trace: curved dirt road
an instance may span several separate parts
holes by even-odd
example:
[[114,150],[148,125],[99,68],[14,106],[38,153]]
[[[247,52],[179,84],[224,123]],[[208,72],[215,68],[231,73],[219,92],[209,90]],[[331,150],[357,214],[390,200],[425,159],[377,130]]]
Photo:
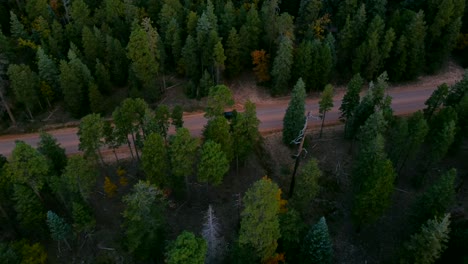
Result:
[[[424,108],[424,102],[439,85],[445,82],[451,85],[461,78],[462,71],[457,69],[458,73],[452,72],[451,75],[457,75],[449,79],[439,78],[428,83],[424,81],[406,85],[389,88],[386,92],[393,97],[392,103],[392,107],[396,115],[400,115],[410,113]],[[266,103],[257,103],[257,115],[261,122],[260,127],[261,132],[277,131],[282,129],[282,120],[288,104],[288,99],[284,98]],[[79,153],[78,146],[77,128],[66,128],[47,132],[58,138],[58,142],[66,149],[67,154],[72,154]],[[10,135],[0,137],[0,154],[9,156],[15,145],[15,140],[21,140],[35,147],[36,147],[39,140],[38,132],[32,134]],[[199,136],[206,122],[202,112],[198,114],[189,114],[184,116],[184,126],[191,130],[192,135]],[[339,109],[344,92],[339,90],[334,98],[334,106],[331,111],[327,112],[325,123],[330,124],[339,122]],[[306,111],[310,111],[313,116],[318,116],[318,98],[312,98],[306,100]],[[309,121],[309,127],[320,126],[320,120],[313,119]]]

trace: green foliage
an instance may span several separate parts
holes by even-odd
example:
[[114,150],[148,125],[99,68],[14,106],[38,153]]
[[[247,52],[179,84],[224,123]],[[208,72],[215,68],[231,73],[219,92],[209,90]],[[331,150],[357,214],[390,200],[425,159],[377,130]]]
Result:
[[197,153],[199,143],[196,138],[192,138],[188,129],[186,128],[179,128],[176,132],[175,136],[171,138],[170,142],[169,153],[170,162],[171,166],[171,170],[173,177],[173,183],[172,183],[176,190],[180,189],[180,186],[185,179],[187,182],[187,177],[193,174]]
[[279,215],[280,226],[281,240],[281,244],[286,256],[287,261],[291,263],[299,263],[300,261],[299,257],[300,253],[300,246],[303,239],[304,235],[307,231],[307,227],[301,217],[299,212],[291,208],[288,208],[287,212]]
[[95,68],[96,72],[95,73],[96,84],[99,92],[100,91],[101,91],[107,94],[110,94],[112,90],[112,86],[108,69],[99,59],[96,59]]
[[97,85],[93,83],[93,84],[90,85],[89,90],[89,96],[88,94],[90,107],[91,112],[95,113],[96,114],[104,112],[105,108],[105,105],[103,105],[104,98],[100,91],[99,90]]
[[46,216],[44,209],[41,202],[31,189],[23,185],[15,184],[14,187],[13,200],[15,203],[14,208],[16,212],[16,217],[19,223],[20,228],[25,234],[32,235],[42,235],[45,230],[44,227]]
[[94,165],[80,155],[76,155],[69,158],[67,166],[66,166],[62,176],[63,179],[61,191],[63,193],[68,193],[80,195],[82,199],[86,201],[89,197],[95,186],[98,175],[98,171]]
[[212,119],[210,119],[204,128],[203,132],[203,136],[205,141],[210,140],[219,144],[220,144],[222,150],[226,156],[229,162],[233,159],[233,147],[234,149],[232,135],[230,132],[230,126],[228,122],[224,116],[217,116]]
[[454,205],[456,199],[455,182],[457,172],[455,169],[451,169],[440,176],[440,178],[421,195],[418,198],[413,207],[414,217],[414,221],[417,226],[419,226],[434,216],[441,217]]
[[241,57],[242,59],[241,64],[246,65],[250,60],[250,53],[255,50],[259,49],[260,35],[261,37],[262,28],[261,21],[257,10],[255,5],[251,5],[249,10],[247,13],[244,24],[240,27],[239,32],[239,39],[242,40],[241,44],[243,44],[241,49],[242,53]]
[[72,209],[73,227],[76,232],[83,232],[87,233],[91,232],[94,228],[96,223],[95,219],[93,217],[91,210],[85,205],[81,203],[73,202],[72,205]]
[[159,52],[160,39],[156,29],[151,26],[151,20],[148,18],[144,18],[140,25],[135,23],[133,26],[127,48],[127,57],[132,61],[131,69],[134,73],[145,89],[154,89],[156,82],[156,78],[159,71],[161,56]]
[[428,220],[425,224],[421,226],[421,231],[411,236],[411,240],[405,244],[406,253],[404,259],[400,262],[405,263],[428,264],[434,263],[439,258],[441,253],[446,249],[446,244],[449,238],[450,227],[450,214],[446,214],[442,217],[435,217]]
[[6,166],[6,170],[12,182],[19,184],[24,184],[30,187],[40,199],[40,191],[46,182],[49,170],[47,159],[35,149],[22,141],[17,141],[11,155],[10,162]]
[[344,120],[346,124],[345,127],[345,134],[346,134],[350,119],[353,115],[355,110],[360,102],[360,96],[359,94],[362,88],[364,81],[360,75],[356,74],[348,83],[346,92],[342,100],[342,103],[339,110],[341,111],[340,120]]
[[181,264],[186,263],[201,264],[205,263],[205,257],[207,250],[207,246],[206,241],[202,238],[196,237],[192,232],[183,231],[177,238],[177,239],[169,244],[166,254],[166,258],[165,262],[169,264]]
[[22,39],[26,39],[28,38],[28,34],[25,29],[24,25],[19,21],[17,15],[12,11],[10,11],[10,28],[11,36],[15,39],[17,40],[21,38]]
[[305,238],[302,247],[303,260],[309,263],[332,263],[333,251],[333,245],[328,231],[328,227],[325,218],[321,217],[319,221],[314,225],[310,229]]
[[[182,49],[182,60],[183,66],[185,73],[185,75],[193,80],[198,80],[201,75],[199,64],[198,49],[196,41],[192,35],[188,35],[186,39],[184,47]],[[199,97],[198,93],[197,95],[198,90],[194,91],[188,91],[188,96],[192,98]]]
[[40,79],[48,84],[53,87],[56,92],[59,86],[59,71],[57,65],[44,51],[41,47],[39,47],[36,56],[39,75]]
[[13,243],[13,248],[14,248],[16,252],[18,252],[21,257],[21,264],[43,264],[47,263],[47,254],[43,245],[39,243],[30,244],[30,243],[23,239],[17,242]]
[[57,139],[52,136],[52,135],[45,132],[40,132],[40,139],[37,150],[48,159],[50,165],[49,166],[50,170],[56,175],[61,175],[61,174],[67,163],[67,157],[65,153],[65,149],[60,146],[60,143],[57,143]]
[[304,213],[309,209],[311,205],[313,200],[317,195],[320,189],[318,182],[319,179],[322,175],[322,173],[318,166],[317,160],[312,158],[309,162],[302,167],[298,175],[294,193],[291,202],[293,205],[299,212]]
[[0,262],[6,264],[15,264],[20,263],[20,261],[19,257],[12,247],[4,243],[0,243]]
[[194,94],[194,96],[198,99],[209,94],[210,89],[215,85],[213,81],[213,79],[209,72],[205,69],[201,78],[199,82],[199,84]]
[[263,260],[267,259],[273,255],[277,247],[277,241],[280,237],[280,229],[278,216],[280,205],[281,191],[276,184],[267,178],[263,178],[252,185],[246,192],[243,199],[244,203],[244,209],[241,214],[241,224],[239,234],[239,245],[252,247],[253,253]]
[[219,40],[215,45],[213,51],[213,55],[214,65],[216,69],[216,83],[219,84],[220,82],[220,78],[221,70],[224,69],[225,65],[225,62],[226,58],[223,46],[221,42],[221,40]]
[[231,91],[227,86],[223,85],[215,85],[217,86],[210,87],[208,96],[207,101],[207,106],[205,110],[205,117],[210,118],[218,116],[222,116],[224,112],[226,107],[233,107],[234,103],[233,95]]
[[23,64],[19,65],[14,64],[10,64],[7,74],[10,80],[11,86],[15,94],[16,98],[20,103],[24,104],[28,111],[30,118],[33,119],[32,111],[33,111],[37,103],[38,99],[37,91],[38,77],[36,73],[31,70],[29,66]]
[[225,52],[226,58],[226,74],[230,77],[234,77],[238,75],[241,71],[241,44],[240,37],[235,28],[231,28],[228,35],[226,43],[226,48]]
[[285,94],[289,89],[288,85],[291,75],[291,71],[293,63],[293,49],[292,40],[286,36],[283,36],[280,42],[278,50],[273,62],[273,66],[271,74],[273,78],[273,85],[271,93],[274,95]]
[[184,123],[183,118],[183,108],[181,105],[177,105],[172,109],[171,118],[171,124],[177,129],[182,128]]
[[133,254],[138,258],[143,259],[161,257],[162,253],[161,251],[164,239],[164,219],[162,214],[165,203],[165,199],[161,190],[147,182],[139,181],[133,188],[131,193],[125,196],[123,200],[126,207],[123,213],[124,221],[124,227],[127,247],[129,252]]
[[298,136],[304,125],[305,119],[305,99],[306,95],[304,85],[304,83],[301,78],[300,78],[295,85],[291,95],[291,99],[288,105],[283,121],[283,133],[282,140],[284,144],[288,145]]
[[84,151],[84,156],[92,161],[96,161],[99,156],[102,159],[99,148],[103,145],[102,139],[104,135],[104,122],[99,114],[89,114],[81,119],[78,131],[79,142],[79,150]]
[[406,118],[398,120],[390,133],[389,144],[389,150],[388,152],[389,156],[398,172],[405,165],[407,160],[413,159],[419,151],[424,141],[429,129],[426,121],[421,111],[418,111],[407,119]]
[[198,181],[203,182],[208,182],[216,186],[222,183],[224,176],[229,170],[229,161],[226,157],[226,155],[223,151],[221,145],[209,139],[203,145],[201,151],[201,155],[200,162],[198,165]]
[[65,220],[53,212],[49,210],[47,213],[47,224],[49,228],[51,235],[52,238],[57,241],[64,240],[65,240],[70,233],[71,232],[71,228],[65,221]]
[[433,136],[428,140],[430,144],[429,157],[428,161],[434,164],[440,161],[444,158],[453,142],[454,142],[456,131],[456,121],[450,119],[443,123],[443,125],[440,129],[435,131],[431,129],[432,132],[428,135]]
[[168,131],[170,124],[170,112],[168,106],[163,104],[159,104],[155,111],[155,119],[157,128],[157,132],[165,139],[167,138]]
[[250,101],[247,101],[244,106],[244,113],[237,113],[237,114],[233,123],[233,149],[235,157],[243,161],[244,161],[253,150],[255,146],[260,138],[260,134],[258,129],[260,122],[256,114],[256,105]]
[[[361,130],[366,133],[361,135],[361,139],[366,143],[362,144],[353,171],[354,198],[353,213],[354,221],[358,227],[362,225],[374,222],[383,214],[390,204],[394,186],[394,182],[396,175],[391,161],[387,159],[384,150],[384,141],[378,129],[378,125],[371,121],[366,123],[366,126]],[[374,131],[366,131],[372,127]]]
[[437,87],[437,88],[426,101],[425,103],[426,107],[423,111],[424,111],[424,115],[428,121],[429,120],[430,120],[432,116],[443,104],[448,94],[449,86],[445,83],[441,85]]
[[159,187],[162,187],[168,184],[167,170],[169,169],[168,162],[167,152],[164,140],[161,135],[155,133],[151,133],[144,142],[144,146],[142,152],[142,166],[148,180],[152,183]]

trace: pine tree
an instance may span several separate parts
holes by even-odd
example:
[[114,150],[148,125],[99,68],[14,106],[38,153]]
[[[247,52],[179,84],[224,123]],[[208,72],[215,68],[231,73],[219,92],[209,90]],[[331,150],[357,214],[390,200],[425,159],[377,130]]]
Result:
[[65,153],[65,149],[60,146],[60,143],[57,143],[57,139],[52,136],[52,135],[45,132],[40,132],[40,140],[38,144],[37,150],[48,159],[49,163],[50,172],[60,176],[67,163],[67,157]]
[[305,119],[305,99],[306,95],[305,92],[304,83],[301,78],[297,82],[292,92],[290,101],[283,120],[283,133],[282,140],[284,144],[289,145],[293,139],[295,139],[299,134],[304,125]]
[[103,144],[104,130],[104,123],[101,116],[98,114],[89,114],[81,119],[79,129],[77,133],[80,141],[79,146],[79,150],[84,151],[84,157],[93,161],[97,161],[97,158],[99,158],[103,164],[104,163],[100,149]]
[[46,215],[42,204],[40,200],[35,196],[33,191],[29,188],[23,185],[15,184],[13,187],[13,200],[15,203],[14,208],[16,212],[16,217],[19,223],[20,229],[25,232],[29,234],[42,235],[45,230],[44,224],[46,219]]
[[181,264],[186,263],[201,264],[205,263],[205,257],[207,250],[207,244],[205,240],[197,237],[192,233],[184,231],[177,237],[177,239],[169,244],[167,249],[165,262],[169,264]]
[[158,258],[161,259],[164,239],[164,230],[165,222],[162,214],[165,203],[165,198],[162,191],[147,182],[139,181],[133,188],[131,193],[125,196],[123,200],[126,207],[123,213],[124,222],[125,238],[128,251],[140,259]]
[[405,77],[408,79],[413,79],[417,77],[420,72],[424,69],[426,52],[425,47],[425,41],[427,29],[424,17],[424,12],[421,10],[414,16],[411,22],[408,26],[404,36],[406,37],[408,43],[407,46],[407,58]]
[[280,226],[282,247],[286,255],[287,261],[290,263],[301,263],[300,254],[301,244],[304,238],[307,233],[307,227],[302,218],[301,217],[300,213],[293,208],[287,208],[286,212],[279,215]]
[[315,57],[317,57],[315,52],[314,47],[311,41],[302,41],[295,50],[294,55],[293,74],[293,78],[296,79],[303,78],[306,87],[306,91],[310,91],[311,87],[314,86],[313,81],[315,77],[313,66],[313,61]]
[[30,117],[32,121],[34,118],[32,113],[39,99],[37,93],[37,89],[38,77],[36,73],[29,68],[29,66],[22,64],[20,65],[12,64],[9,65],[7,73],[10,80],[11,86],[15,94],[17,101],[25,105],[25,106]]
[[277,247],[277,241],[280,237],[280,229],[278,215],[280,208],[281,191],[276,184],[269,179],[265,177],[253,184],[246,192],[243,199],[244,203],[244,209],[241,214],[241,224],[239,234],[239,245],[253,248],[253,253],[263,260],[270,258],[274,253]]
[[319,102],[319,112],[321,116],[322,122],[320,132],[320,138],[322,135],[323,127],[325,120],[325,116],[328,111],[333,107],[333,87],[331,84],[327,84],[329,85],[326,85],[323,92],[322,93],[321,98]]
[[181,128],[182,128],[184,123],[183,118],[183,108],[181,105],[177,105],[172,109],[171,118],[171,123],[176,129]]
[[25,29],[24,25],[18,20],[18,18],[15,13],[11,10],[10,13],[10,29],[11,35],[15,40],[22,39],[26,39],[28,38],[28,34]]
[[169,151],[169,157],[171,166],[171,170],[173,178],[171,183],[174,188],[176,192],[181,192],[181,185],[185,184],[187,194],[189,190],[188,181],[188,177],[192,175],[194,171],[194,167],[196,159],[199,142],[197,139],[191,137],[189,130],[186,128],[179,128],[176,132],[175,136],[171,137]]
[[148,180],[152,183],[159,187],[167,186],[169,182],[167,175],[167,170],[169,169],[168,162],[167,152],[163,137],[156,133],[152,133],[154,134],[150,134],[144,142],[144,146],[142,152],[142,166]]
[[201,157],[200,162],[198,166],[198,181],[203,182],[208,182],[216,186],[222,183],[224,176],[229,170],[229,162],[225,154],[222,150],[221,145],[213,141],[209,140],[203,144],[201,151]]
[[58,242],[59,252],[60,250],[60,241],[64,241],[68,247],[71,250],[70,246],[67,241],[67,238],[71,231],[71,229],[70,225],[65,222],[65,220],[53,212],[49,210],[47,213],[47,223],[52,239],[53,239]]
[[230,35],[232,31],[232,28],[237,28],[237,18],[236,9],[233,4],[231,0],[227,0],[224,6],[224,13],[223,11],[220,17],[220,34],[224,39],[228,39],[228,35]]
[[103,113],[105,109],[103,105],[104,98],[100,91],[99,90],[97,85],[95,84],[91,84],[89,88],[89,96],[88,94],[90,107],[91,112],[96,113],[94,114]]
[[215,45],[213,51],[213,53],[214,65],[216,69],[216,82],[214,83],[219,84],[220,82],[220,75],[225,66],[225,61],[227,57],[224,54],[224,49],[220,39]]
[[156,108],[155,115],[155,120],[157,128],[157,131],[163,138],[166,141],[170,124],[170,112],[168,106],[163,104],[161,104]]
[[[182,59],[185,72],[186,76],[194,80],[199,80],[201,74],[199,65],[200,61],[198,57],[198,49],[196,41],[192,35],[188,35],[186,39],[184,47],[182,49]],[[193,97],[197,97],[196,91],[189,91],[188,95],[193,98]]]
[[349,123],[350,118],[352,117],[356,108],[359,104],[360,100],[360,96],[359,94],[362,88],[364,81],[359,74],[356,74],[350,81],[347,86],[347,89],[342,101],[340,108],[341,115],[340,120],[344,120],[345,124],[345,136],[346,134]]
[[237,160],[244,161],[253,151],[255,146],[258,142],[260,138],[260,134],[258,129],[260,122],[256,114],[256,105],[250,101],[247,101],[244,106],[244,113],[238,113],[233,124],[233,141],[234,154]]
[[223,85],[215,85],[217,86],[210,87],[207,100],[207,106],[205,110],[205,117],[211,118],[223,115],[225,108],[232,107],[234,103],[233,95],[231,91],[227,86]]
[[5,171],[12,181],[14,183],[27,185],[36,195],[41,201],[42,199],[40,192],[47,180],[49,169],[47,160],[44,156],[31,146],[22,141],[17,141],[15,147],[12,152],[10,160],[6,166]]
[[422,194],[418,198],[413,207],[414,217],[413,217],[415,225],[419,226],[434,216],[441,217],[453,206],[456,200],[456,196],[455,183],[457,172],[455,169],[451,169],[442,174],[439,179]]
[[406,253],[404,259],[400,262],[405,263],[428,264],[434,263],[439,258],[441,254],[446,248],[446,244],[449,240],[450,224],[450,214],[447,214],[442,218],[435,216],[434,219],[430,219],[422,226],[420,232],[412,235],[411,240],[405,244]]
[[56,64],[44,51],[41,47],[39,47],[36,54],[37,63],[39,75],[40,79],[45,82],[52,87],[53,87],[55,92],[58,92],[59,82],[59,72],[58,68]]
[[223,244],[224,242],[221,236],[220,231],[220,226],[219,219],[214,215],[214,211],[211,204],[210,204],[206,213],[202,231],[202,236],[205,240],[207,244],[207,248],[206,263],[215,263],[223,252]]
[[426,108],[423,110],[425,118],[428,120],[430,120],[433,114],[442,106],[448,95],[448,91],[449,89],[448,85],[444,83],[444,84],[438,86],[437,88],[425,102]]
[[299,212],[304,213],[308,211],[313,200],[317,196],[320,187],[318,183],[319,179],[322,175],[322,173],[318,166],[318,163],[316,159],[311,159],[307,164],[302,167],[299,174],[297,178],[296,188],[292,198],[291,203]]
[[234,155],[233,150],[233,140],[232,136],[230,132],[230,125],[226,119],[222,116],[217,116],[212,119],[210,119],[204,128],[203,132],[203,136],[205,141],[210,140],[220,144],[221,148],[229,162],[233,159]]
[[64,186],[63,185],[62,193],[66,193],[66,195],[76,194],[80,196],[82,200],[87,201],[95,187],[96,181],[99,173],[96,167],[91,163],[87,160],[81,156],[77,155],[69,158],[67,165],[64,170],[62,177]]
[[243,41],[240,43],[245,44],[242,46],[241,65],[248,65],[248,62],[250,62],[250,55],[253,50],[257,50],[259,46],[260,38],[262,30],[261,29],[261,21],[259,17],[258,12],[255,6],[256,5],[252,5],[247,13],[246,19],[244,23],[241,27],[239,31],[239,38]]
[[231,29],[227,38],[226,45],[225,56],[226,54],[226,74],[230,77],[235,77],[240,73],[241,69],[241,44],[239,36],[235,28],[231,28]]
[[303,261],[310,263],[332,263],[333,251],[333,245],[328,231],[328,227],[325,218],[321,217],[319,221],[315,225],[311,227],[305,238],[302,248],[303,257]]
[[293,51],[292,42],[290,38],[284,36],[281,40],[279,46],[278,51],[273,62],[273,66],[271,74],[273,78],[273,82],[272,93],[274,95],[282,94],[288,91],[288,83],[291,76],[291,72],[293,61]]

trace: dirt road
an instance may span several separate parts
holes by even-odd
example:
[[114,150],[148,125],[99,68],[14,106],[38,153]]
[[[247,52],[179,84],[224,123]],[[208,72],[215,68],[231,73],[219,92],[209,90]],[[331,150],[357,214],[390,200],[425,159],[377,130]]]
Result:
[[[392,107],[396,115],[400,115],[410,113],[424,108],[424,102],[431,94],[436,87],[444,82],[450,85],[461,79],[463,71],[459,68],[450,68],[443,74],[444,78],[439,77],[435,78],[430,76],[424,77],[417,82],[407,84],[388,88],[388,94],[393,97],[392,103]],[[267,102],[257,102],[257,115],[261,122],[260,127],[261,132],[277,131],[282,129],[282,120],[288,104],[289,98],[283,98],[276,100],[270,100]],[[72,154],[79,153],[77,132],[77,128],[65,128],[48,132],[56,137],[58,141],[66,150],[67,154]],[[36,148],[39,138],[37,133],[32,134],[10,135],[0,137],[0,154],[9,156],[15,145],[15,140],[22,140]],[[189,114],[184,116],[184,126],[190,129],[192,135],[199,136],[206,122],[202,112],[198,114]],[[344,92],[342,90],[337,92],[334,98],[334,106],[331,111],[326,114],[326,124],[329,125],[339,122],[339,109]],[[306,100],[306,110],[311,112],[313,116],[318,116],[318,98],[311,98]],[[320,120],[313,119],[309,121],[309,127],[316,127],[320,125]]]

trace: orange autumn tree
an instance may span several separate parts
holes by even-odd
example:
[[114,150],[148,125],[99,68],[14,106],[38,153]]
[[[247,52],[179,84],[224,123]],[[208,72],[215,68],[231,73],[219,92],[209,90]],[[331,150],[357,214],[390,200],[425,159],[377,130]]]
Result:
[[256,50],[251,53],[252,59],[252,64],[256,66],[253,69],[259,83],[270,81],[271,77],[269,73],[270,61],[270,55],[266,53],[266,51],[262,49],[263,50]]

